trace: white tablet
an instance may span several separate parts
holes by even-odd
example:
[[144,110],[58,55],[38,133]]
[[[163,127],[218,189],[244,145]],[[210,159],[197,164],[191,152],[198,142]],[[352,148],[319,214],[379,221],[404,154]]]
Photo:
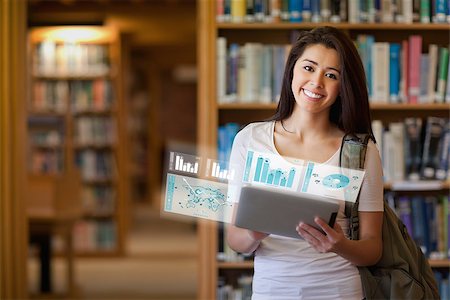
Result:
[[310,225],[322,231],[318,225],[313,221],[316,216],[321,218],[327,222],[333,228],[339,208],[339,202],[335,199],[322,197],[304,193],[283,191],[269,188],[250,186],[243,186],[241,192],[235,220],[235,226],[261,232],[295,238],[302,239],[296,230],[296,227],[300,221]]

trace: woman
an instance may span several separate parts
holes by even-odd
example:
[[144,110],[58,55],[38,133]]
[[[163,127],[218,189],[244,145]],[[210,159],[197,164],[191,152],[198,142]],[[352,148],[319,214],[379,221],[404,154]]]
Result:
[[255,252],[253,288],[253,299],[360,299],[364,298],[357,266],[372,265],[379,260],[382,250],[383,183],[381,161],[372,133],[367,90],[363,66],[353,42],[343,33],[333,27],[322,27],[301,33],[291,50],[286,64],[280,100],[276,113],[270,121],[250,124],[238,133],[233,144],[231,163],[240,166],[244,165],[247,149],[338,166],[341,141],[345,133],[369,133],[373,137],[368,146],[365,164],[366,175],[360,192],[359,214],[360,220],[360,239],[356,241],[347,239],[348,221],[344,214],[344,206],[342,202],[335,227],[331,228],[324,221],[317,218],[315,221],[327,235],[306,224],[299,223],[296,229],[303,239],[292,239],[248,230],[229,225],[227,232],[227,242],[233,250],[244,253]]

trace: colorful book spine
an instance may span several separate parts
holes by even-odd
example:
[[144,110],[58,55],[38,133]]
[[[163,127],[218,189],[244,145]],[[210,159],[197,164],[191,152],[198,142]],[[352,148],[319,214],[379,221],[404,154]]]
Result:
[[311,21],[315,23],[319,23],[323,21],[322,20],[320,12],[320,0],[311,0]]
[[306,22],[311,22],[312,15],[311,6],[311,1],[313,0],[303,0],[302,17],[303,21]]
[[232,22],[237,23],[241,23],[244,21],[246,9],[246,1],[244,0],[231,0],[231,16]]
[[301,22],[302,20],[303,1],[301,0],[289,0],[289,6],[290,22]]
[[428,0],[421,0],[420,3],[420,22],[426,24],[430,23],[430,1]]
[[405,132],[404,146],[405,150],[405,170],[406,178],[409,180],[415,181],[420,179],[421,150],[422,142],[421,144],[421,139],[422,119],[418,118],[407,118],[404,120]]
[[438,61],[438,46],[434,44],[430,44],[428,53],[429,57],[429,61],[428,86],[428,101],[429,103],[434,102],[435,98],[435,91],[437,75]]
[[420,62],[421,68],[420,66],[421,71],[420,78],[420,88],[419,99],[419,103],[427,103],[428,101],[428,78],[430,70],[429,54],[423,54],[422,53]]
[[439,163],[439,153],[438,155],[439,146],[446,121],[442,118],[434,117],[428,117],[425,129],[425,135],[423,147],[423,151],[421,171],[421,177],[424,179],[435,179],[436,174],[435,173]]
[[418,35],[413,35],[409,37],[409,66],[410,66],[408,74],[409,80],[409,90],[408,103],[412,103],[415,104],[419,102],[418,99],[420,92],[420,60],[422,48],[422,36]]
[[439,67],[438,71],[437,84],[435,96],[436,96],[435,100],[439,103],[443,103],[445,98],[446,86],[448,73],[449,61],[449,52],[448,48],[443,47],[439,49],[439,64],[438,62]]
[[439,159],[438,166],[436,170],[436,179],[441,180],[445,180],[449,177],[450,161],[450,122],[448,119],[447,121],[444,132],[441,139],[438,152],[439,154]]
[[408,197],[404,196],[400,196],[398,200],[398,205],[399,217],[406,227],[408,232],[410,236],[413,236],[414,231],[413,230],[413,219],[411,205],[411,201]]
[[389,47],[390,54],[389,73],[389,86],[390,102],[395,103],[399,102],[400,76],[400,44],[396,43],[391,43]]

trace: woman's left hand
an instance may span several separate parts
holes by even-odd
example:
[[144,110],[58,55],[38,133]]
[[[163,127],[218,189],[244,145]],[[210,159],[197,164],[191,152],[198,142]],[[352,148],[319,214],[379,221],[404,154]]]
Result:
[[325,221],[317,217],[314,220],[316,224],[320,226],[325,233],[324,234],[315,228],[307,224],[300,222],[296,229],[300,236],[305,239],[308,243],[318,251],[322,253],[329,252],[334,252],[338,251],[341,245],[346,239],[343,231],[340,225],[336,221],[332,229]]

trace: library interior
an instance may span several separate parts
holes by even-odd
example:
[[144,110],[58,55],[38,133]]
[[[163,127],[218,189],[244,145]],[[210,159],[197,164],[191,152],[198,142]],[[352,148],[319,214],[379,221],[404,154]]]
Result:
[[[205,176],[215,186],[224,186],[235,175],[228,163],[234,137],[246,124],[271,118],[277,109],[287,55],[300,32],[322,26],[335,26],[353,40],[362,61],[367,82],[372,126],[383,167],[384,203],[393,209],[431,266],[442,299],[450,299],[450,209],[449,202],[450,180],[450,0],[346,0],[342,1],[324,0],[0,0],[0,172],[0,299],[251,299],[255,255],[236,253],[226,244],[224,223],[181,215],[193,213],[197,204],[210,212],[225,206],[222,194],[193,196],[196,192],[185,178],[200,185]],[[186,213],[171,212],[167,204],[169,192],[179,178],[186,194]],[[272,179],[260,184],[282,188],[292,184],[293,177],[279,168],[278,180]]]

